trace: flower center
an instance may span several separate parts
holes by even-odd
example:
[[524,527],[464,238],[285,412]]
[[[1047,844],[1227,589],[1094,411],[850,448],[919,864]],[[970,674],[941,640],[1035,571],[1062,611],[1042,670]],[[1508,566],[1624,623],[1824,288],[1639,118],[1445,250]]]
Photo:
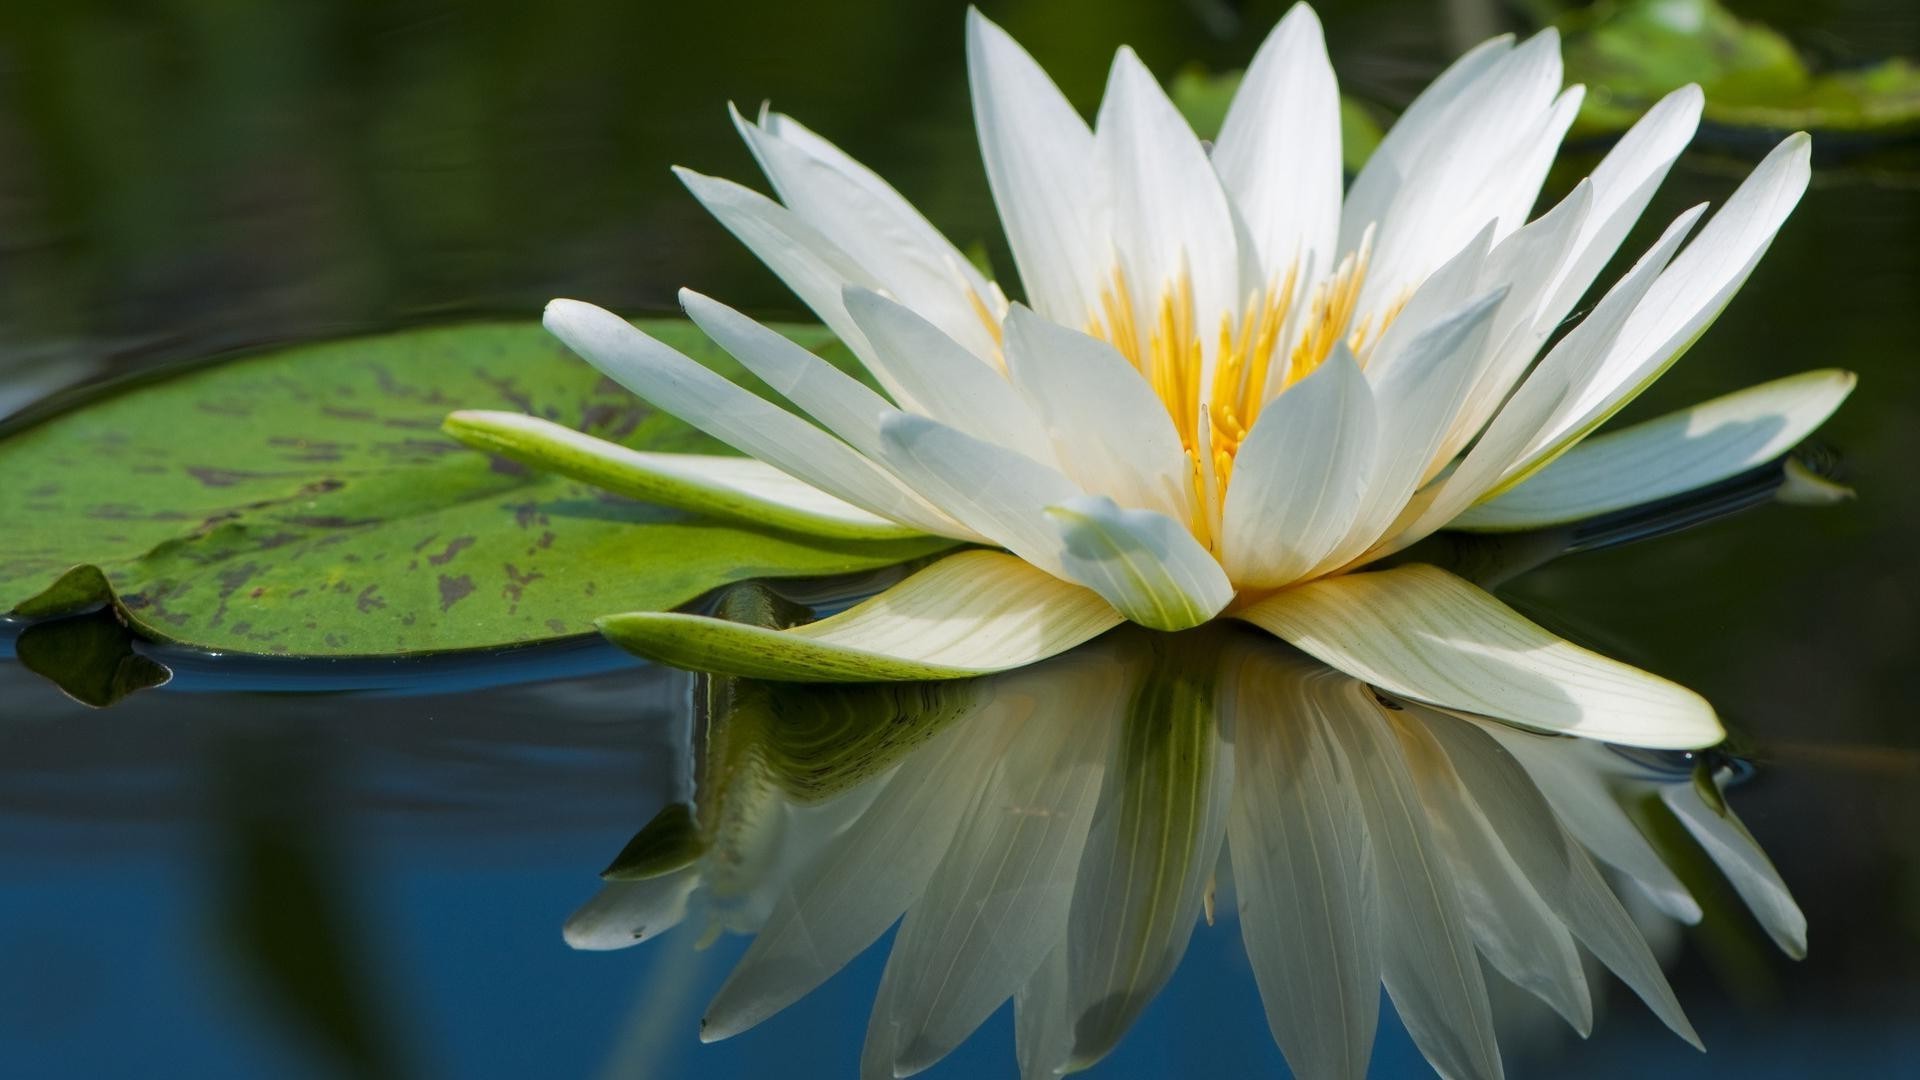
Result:
[[1238,310],[1219,313],[1216,349],[1208,356],[1188,274],[1184,271],[1162,288],[1157,304],[1142,318],[1123,268],[1116,266],[1100,298],[1100,311],[1089,320],[1086,332],[1113,345],[1133,364],[1168,408],[1192,468],[1191,529],[1199,540],[1217,550],[1221,511],[1238,450],[1266,403],[1316,369],[1343,339],[1361,361],[1399,310],[1392,304],[1377,321],[1370,315],[1355,322],[1355,309],[1365,280],[1371,248],[1370,230],[1358,249],[1342,260],[1333,273],[1304,291],[1298,263],[1249,294]]

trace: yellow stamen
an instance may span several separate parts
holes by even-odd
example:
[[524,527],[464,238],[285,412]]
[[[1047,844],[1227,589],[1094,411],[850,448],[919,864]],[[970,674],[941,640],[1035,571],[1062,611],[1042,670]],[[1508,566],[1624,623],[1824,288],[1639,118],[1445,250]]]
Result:
[[[1215,548],[1221,512],[1237,452],[1268,401],[1318,368],[1343,340],[1362,363],[1405,301],[1355,321],[1355,315],[1370,260],[1371,232],[1359,246],[1301,300],[1302,281],[1299,263],[1247,296],[1238,312],[1220,312],[1211,366],[1207,360],[1190,274],[1182,272],[1163,285],[1144,334],[1125,269],[1116,265],[1086,331],[1112,344],[1138,370],[1166,406],[1191,463],[1192,487],[1189,525],[1197,539]],[[1276,371],[1275,354],[1283,356]]]

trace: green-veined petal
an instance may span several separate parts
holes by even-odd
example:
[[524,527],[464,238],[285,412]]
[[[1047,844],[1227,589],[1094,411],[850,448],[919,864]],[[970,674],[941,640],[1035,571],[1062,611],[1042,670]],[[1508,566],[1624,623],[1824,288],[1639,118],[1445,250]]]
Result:
[[1630,507],[1707,486],[1782,455],[1820,425],[1845,399],[1857,381],[1851,372],[1827,369],[1775,380],[1612,433],[1586,440],[1516,487],[1454,519],[1450,527],[1490,531],[1524,529],[1572,521]]
[[786,681],[880,681],[966,677],[1019,667],[1073,648],[1123,621],[1123,617],[1094,592],[1051,576],[1012,556],[994,551],[967,551],[944,559],[861,604],[821,621],[779,631],[691,614],[642,612],[610,616],[598,621],[602,632],[615,643],[642,656],[694,670]]
[[1233,614],[1273,633],[1324,662],[1392,692],[1435,705],[1478,713],[1532,728],[1651,748],[1694,748],[1716,744],[1725,734],[1709,703],[1686,688],[1557,638],[1471,584],[1436,567],[1414,564],[1381,571],[1326,578],[1278,593]]
[[654,503],[814,535],[861,539],[883,539],[923,535],[915,529],[865,511],[752,458],[637,451],[531,415],[496,411],[460,411],[448,416],[442,428],[469,446],[575,479],[614,493]]
[[1106,496],[1084,496],[1047,508],[1047,514],[1058,523],[1062,542],[1061,558],[1067,574],[1100,594],[1130,620],[1155,629],[1171,631],[1192,628],[1214,617],[1233,597],[1235,591],[1217,561],[1181,524],[1155,511],[1122,509]]

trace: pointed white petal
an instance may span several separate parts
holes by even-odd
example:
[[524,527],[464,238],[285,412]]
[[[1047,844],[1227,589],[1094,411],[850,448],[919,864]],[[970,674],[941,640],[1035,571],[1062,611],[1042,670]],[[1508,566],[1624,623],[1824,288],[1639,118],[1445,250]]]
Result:
[[1503,730],[1549,755],[1571,765],[1570,741],[1539,738],[1505,728],[1414,707],[1444,748],[1463,784],[1528,882],[1597,959],[1629,985],[1668,1026],[1697,1047],[1701,1045],[1636,922],[1607,886],[1587,854],[1561,824],[1560,815],[1512,753],[1488,733]]
[[[886,454],[879,429],[882,420],[900,411],[861,382],[783,336],[728,307],[689,290],[681,290],[681,302],[698,326],[756,375],[871,461]],[[886,478],[910,506],[916,523],[938,523],[942,534],[984,543],[985,537],[951,519],[889,474]],[[967,363],[978,363],[962,352]]]
[[1342,173],[1338,90],[1318,19],[1310,6],[1297,2],[1271,32],[1254,57],[1228,111],[1211,156],[1223,184],[1238,210],[1258,254],[1263,277],[1284,276],[1291,265],[1326,267],[1333,265],[1340,221]]
[[850,286],[844,299],[847,309],[920,413],[973,437],[1010,449],[1044,464],[1055,464],[1053,449],[1039,418],[1006,378],[911,309],[870,291]]
[[1139,339],[1137,355],[1147,355],[1152,318],[1168,295],[1179,296],[1181,281],[1189,281],[1204,356],[1213,357],[1217,334],[1212,321],[1237,308],[1240,299],[1239,262],[1232,215],[1220,179],[1194,133],[1139,58],[1124,46],[1116,54],[1096,123],[1095,148],[1101,197],[1111,207],[1115,246],[1132,295]]
[[[852,323],[841,303],[841,290],[849,283],[877,289],[885,285],[801,216],[761,194],[735,182],[675,166],[674,173],[712,215],[795,293],[862,361],[872,367],[871,350]],[[884,370],[875,370],[876,376],[886,383]]]
[[1691,84],[1670,93],[1645,114],[1610,150],[1590,177],[1595,201],[1576,241],[1574,256],[1554,277],[1552,291],[1543,308],[1541,320],[1550,327],[1564,319],[1612,257],[1697,129],[1704,98],[1698,86]]
[[1634,267],[1611,289],[1593,311],[1556,344],[1513,393],[1457,468],[1426,491],[1414,517],[1401,523],[1367,555],[1372,558],[1401,549],[1450,522],[1476,500],[1525,474],[1529,450],[1557,413],[1566,407],[1611,347],[1633,311],[1658,278],[1702,210],[1698,207],[1679,216]]
[[1006,357],[1010,376],[1044,424],[1061,468],[1086,490],[1110,496],[1123,506],[1184,516],[1191,506],[1191,468],[1167,409],[1148,384],[1111,345],[1039,317],[1021,305],[1013,305],[1006,322]]
[[1586,440],[1514,488],[1454,519],[1450,527],[1481,530],[1525,529],[1573,521],[1638,505],[1707,486],[1779,457],[1811,433],[1845,400],[1857,380],[1853,373],[1827,369],[1765,383],[1651,421]]
[[1031,977],[1052,948],[1065,939],[1077,867],[1098,793],[1116,703],[1110,698],[1092,708],[1023,725],[969,809],[924,894],[900,926],[878,991],[862,1061],[862,1077],[907,1076],[933,1065],[954,1048]]
[[1807,948],[1807,921],[1784,882],[1757,842],[1715,790],[1715,805],[1709,805],[1695,784],[1670,784],[1661,786],[1660,797],[1707,852],[1779,948],[1794,959],[1804,959]]
[[1436,138],[1437,133],[1465,95],[1492,69],[1507,60],[1514,48],[1513,34],[1504,34],[1484,42],[1465,53],[1431,82],[1403,111],[1384,136],[1348,190],[1343,210],[1339,247],[1343,252],[1357,248],[1367,225],[1377,223],[1410,177],[1407,167]]
[[721,377],[601,308],[571,300],[555,300],[547,306],[544,321],[546,328],[601,371],[651,403],[749,455],[861,509],[935,534],[966,536],[939,516],[928,512],[917,499],[865,457],[813,425]]
[[1182,525],[1155,511],[1122,509],[1105,496],[1083,496],[1046,508],[1060,529],[1062,568],[1068,577],[1097,592],[1130,620],[1153,629],[1172,631],[1195,627],[1219,613],[1234,596],[1234,587],[1210,552]]
[[1708,702],[1683,687],[1561,640],[1464,580],[1430,565],[1410,564],[1391,569],[1326,578],[1285,590],[1234,614],[1357,678],[1418,701],[1486,715],[1531,728],[1653,748],[1695,748],[1718,743],[1725,735]]
[[1369,548],[1395,521],[1436,458],[1450,424],[1488,361],[1487,341],[1505,290],[1499,290],[1471,301],[1411,339],[1403,351],[1379,359],[1383,370],[1369,373],[1377,415],[1376,454],[1355,515],[1346,536],[1320,564],[1320,571],[1336,568]]
[[1378,1018],[1381,970],[1378,896],[1374,871],[1375,856],[1365,819],[1359,784],[1330,728],[1349,722],[1346,677],[1276,649],[1251,647],[1231,683],[1232,697],[1226,707],[1233,731],[1235,782],[1228,828],[1241,931],[1273,1035],[1295,1074],[1307,1078],[1364,1078]]
[[1407,1030],[1428,1060],[1443,1076],[1495,1078],[1502,1072],[1484,980],[1456,882],[1437,843],[1398,745],[1366,686],[1351,682],[1343,688],[1344,715],[1330,726],[1352,769],[1374,851],[1374,865],[1379,894],[1381,964],[1384,983]]
[[1030,305],[1048,318],[1070,325],[1083,325],[1093,309],[1110,262],[1103,237],[1098,243],[1087,196],[1093,181],[1093,138],[1084,121],[1027,52],[1000,28],[973,9],[967,17],[967,51],[973,108],[987,177]]
[[1060,472],[1015,451],[976,438],[930,419],[909,414],[891,414],[882,423],[881,462],[916,492],[955,520],[1050,573],[1063,573],[1057,525],[1046,516],[1046,508],[1079,498],[1086,493]]
[[1433,828],[1436,845],[1446,854],[1463,899],[1467,920],[1480,954],[1503,976],[1548,1004],[1584,1037],[1592,1031],[1593,1007],[1579,952],[1568,929],[1551,910],[1508,852],[1476,805],[1423,715],[1411,715],[1404,709],[1390,717]]
[[1267,405],[1238,451],[1223,511],[1222,561],[1230,579],[1243,588],[1277,587],[1292,582],[1319,563],[1350,530],[1377,452],[1377,420],[1370,386],[1345,346],[1340,346],[1317,370]]
[[1551,459],[1623,407],[1662,374],[1706,329],[1742,285],[1805,190],[1810,173],[1810,139],[1801,133],[1782,142],[1755,170],[1701,232],[1668,266],[1573,398],[1538,437],[1528,463],[1529,468]]
[[1460,85],[1443,76],[1421,99],[1434,98],[1433,108],[1410,109],[1369,160],[1349,193],[1343,212],[1341,250],[1355,250],[1367,225],[1377,225],[1373,258],[1357,309],[1363,314],[1379,311],[1412,289],[1463,246],[1488,221],[1498,221],[1496,239],[1518,227],[1535,198],[1545,170],[1533,167],[1542,144],[1559,142],[1552,116],[1562,77],[1557,35],[1551,28],[1490,62]]
[[641,655],[689,669],[775,680],[851,682],[957,678],[1020,667],[1075,647],[1123,621],[1123,617],[1096,594],[1000,552],[970,551],[950,556],[841,614],[783,631],[691,614],[640,612],[604,617],[596,624],[613,642]]
[[920,534],[918,530],[865,511],[752,458],[637,451],[536,417],[509,412],[461,411],[448,415],[442,429],[468,445],[628,497],[746,522],[818,535],[862,539],[883,539]]
[[1454,417],[1423,483],[1452,461],[1479,434],[1525,374],[1558,323],[1541,318],[1541,308],[1551,276],[1570,258],[1574,238],[1589,214],[1592,203],[1592,184],[1583,180],[1554,208],[1505,238],[1489,254],[1480,272],[1481,288],[1506,287],[1509,295],[1496,315],[1488,338],[1491,356]]
[[883,284],[890,293],[978,357],[989,358],[995,350],[994,337],[973,303],[989,304],[995,292],[958,250],[888,183],[824,139],[783,114],[767,114],[758,125],[733,112],[735,122],[783,202]]

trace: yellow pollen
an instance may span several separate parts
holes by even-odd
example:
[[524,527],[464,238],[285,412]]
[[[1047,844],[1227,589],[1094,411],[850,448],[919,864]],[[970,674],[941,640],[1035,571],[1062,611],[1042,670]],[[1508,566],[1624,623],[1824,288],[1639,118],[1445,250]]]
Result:
[[1298,263],[1246,297],[1238,312],[1221,312],[1212,364],[1208,365],[1190,274],[1183,272],[1163,286],[1148,322],[1141,322],[1126,272],[1117,265],[1100,296],[1099,312],[1090,319],[1087,332],[1114,345],[1148,382],[1168,410],[1190,461],[1193,484],[1189,525],[1195,536],[1210,547],[1217,547],[1221,511],[1238,450],[1268,401],[1318,368],[1342,340],[1362,361],[1400,310],[1400,302],[1355,322],[1355,311],[1367,273],[1371,234],[1300,302],[1302,282]]

